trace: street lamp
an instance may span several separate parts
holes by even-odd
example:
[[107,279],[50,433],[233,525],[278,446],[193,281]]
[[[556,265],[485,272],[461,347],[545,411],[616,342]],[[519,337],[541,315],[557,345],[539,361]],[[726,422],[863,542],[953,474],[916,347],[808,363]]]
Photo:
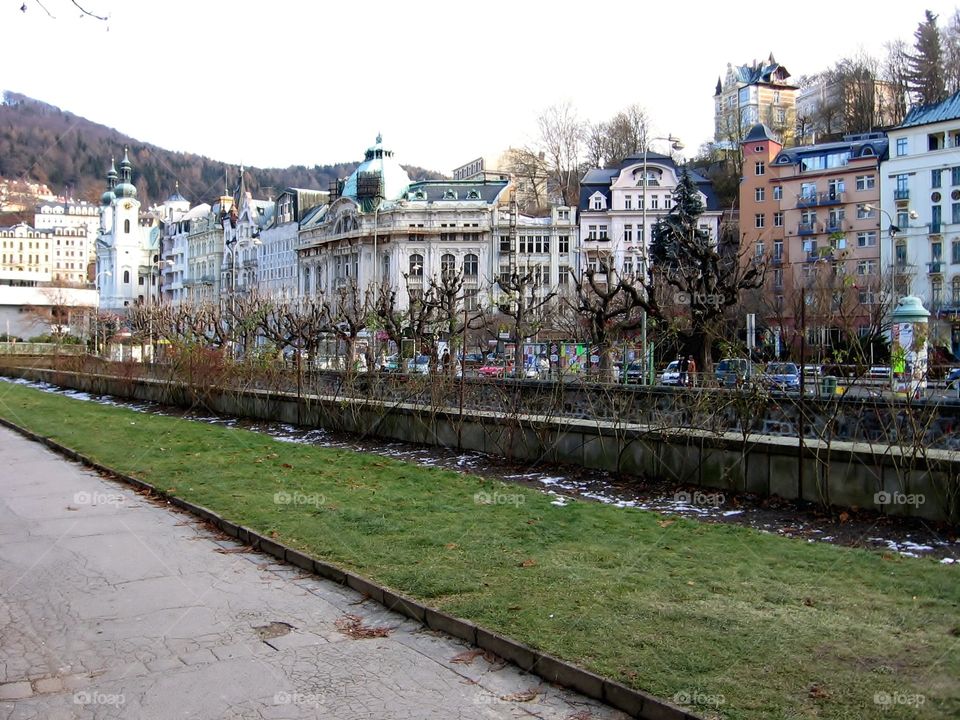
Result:
[[[647,217],[648,151],[650,141],[659,140],[669,142],[672,150],[679,151],[684,148],[684,144],[671,134],[650,138],[644,144],[642,172],[641,221],[641,231],[643,235],[641,247],[641,261],[640,276],[646,284],[649,240],[646,223]],[[648,356],[647,323],[647,311],[642,308],[641,321],[641,340],[643,357],[641,366],[644,382],[653,385],[653,365]]]
[[159,277],[162,268],[175,266],[173,260],[168,259],[166,260],[156,260],[150,265],[149,284],[147,290],[148,308],[149,330],[150,363],[152,364],[154,359],[153,324],[154,305],[155,305],[153,297],[157,285],[154,281],[154,277]]
[[[895,238],[897,234],[901,232],[901,228],[894,223],[894,219],[888,211],[872,204],[867,203],[863,207],[865,211],[871,212],[878,210],[889,219],[888,234],[890,239],[891,257],[890,261],[891,271],[891,278],[890,297],[894,300],[890,304],[891,310],[896,305],[897,301],[896,265],[897,265]],[[893,359],[891,356],[890,367],[890,376],[889,381],[891,390],[895,390],[895,381],[893,365]],[[908,209],[907,214],[909,219],[914,220],[919,217],[916,210]],[[893,337],[892,326],[890,339],[892,352]]]

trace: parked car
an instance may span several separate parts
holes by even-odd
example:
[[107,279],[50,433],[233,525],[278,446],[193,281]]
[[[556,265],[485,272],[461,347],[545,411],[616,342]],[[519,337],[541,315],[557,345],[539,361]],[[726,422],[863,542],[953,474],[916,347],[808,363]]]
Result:
[[431,367],[431,358],[427,355],[419,355],[406,360],[406,371],[411,374],[422,374],[426,375],[430,373]]
[[660,384],[675,386],[680,386],[680,360],[674,360],[667,365],[660,375]]
[[633,384],[642,382],[643,378],[643,370],[642,363],[634,361],[635,362],[628,362],[625,369],[621,365],[617,370],[618,376],[624,383]]
[[720,361],[715,368],[715,377],[720,384],[727,386],[739,386],[746,382],[750,373],[750,364],[747,359],[739,358],[727,358]]
[[481,366],[485,363],[485,359],[482,353],[467,353],[463,359],[463,363],[464,367],[469,368],[477,367]]
[[949,389],[957,386],[960,382],[960,367],[956,368],[953,368],[949,370],[945,377],[946,387]]
[[477,370],[478,374],[483,377],[504,377],[508,370],[507,363],[503,360],[487,360],[489,361]]
[[869,379],[889,379],[891,374],[891,368],[888,366],[871,366],[865,376]]
[[400,371],[400,360],[399,355],[395,354],[383,357],[379,365],[380,372],[391,373],[396,373]]
[[768,364],[764,373],[764,381],[770,388],[785,391],[798,391],[800,386],[800,372],[796,364],[789,362],[776,362]]
[[512,363],[510,364],[504,374],[507,377],[514,377],[524,379],[535,379],[539,377],[539,373],[535,365],[524,365],[519,372],[514,372]]

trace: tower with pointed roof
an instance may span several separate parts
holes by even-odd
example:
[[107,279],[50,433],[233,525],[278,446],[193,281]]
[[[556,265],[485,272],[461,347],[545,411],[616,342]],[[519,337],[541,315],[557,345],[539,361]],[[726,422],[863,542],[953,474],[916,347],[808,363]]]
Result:
[[100,308],[122,310],[138,303],[146,303],[156,298],[159,270],[160,234],[155,222],[140,217],[141,206],[133,180],[133,167],[126,147],[118,170],[113,160],[106,176],[107,187],[100,200],[100,228],[96,244],[96,281],[100,288]]
[[753,61],[749,64],[734,66],[728,62],[725,76],[718,79],[714,95],[715,107],[715,143],[730,151],[739,152],[739,144],[751,127],[758,123],[762,123],[769,127],[777,140],[785,145],[792,144],[795,131],[797,86],[790,82],[790,74],[786,67],[778,63],[771,52],[766,61]]

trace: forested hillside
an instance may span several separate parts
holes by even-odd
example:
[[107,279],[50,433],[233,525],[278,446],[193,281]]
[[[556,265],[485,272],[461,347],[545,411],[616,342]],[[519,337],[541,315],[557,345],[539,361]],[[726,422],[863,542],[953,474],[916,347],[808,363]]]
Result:
[[[47,183],[55,193],[96,202],[104,189],[104,176],[112,155],[120,162],[124,146],[128,146],[139,198],[147,205],[164,200],[171,194],[178,180],[181,194],[193,203],[212,202],[224,191],[226,171],[231,192],[236,185],[237,168],[204,156],[167,150],[129,137],[114,129],[95,123],[53,106],[13,92],[6,92],[0,105],[0,177]],[[352,173],[360,159],[356,162],[282,168],[247,168],[246,180],[255,197],[264,197],[288,187],[327,190],[332,180]],[[404,166],[412,179],[442,178],[441,174],[413,166]]]

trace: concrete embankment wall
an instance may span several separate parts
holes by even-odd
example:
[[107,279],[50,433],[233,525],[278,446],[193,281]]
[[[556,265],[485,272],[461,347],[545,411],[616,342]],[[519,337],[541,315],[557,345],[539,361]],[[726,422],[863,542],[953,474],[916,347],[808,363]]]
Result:
[[221,414],[315,426],[402,441],[459,448],[506,456],[521,461],[575,464],[594,469],[652,477],[728,492],[745,492],[844,507],[872,508],[888,514],[913,515],[936,521],[957,522],[960,501],[960,452],[939,450],[908,453],[895,446],[870,446],[862,443],[806,441],[802,453],[797,439],[732,433],[717,434],[689,428],[656,428],[587,420],[475,411],[464,412],[402,403],[387,403],[348,397],[323,397],[270,391],[190,387],[180,383],[29,368],[5,368],[5,373],[89,392],[185,407],[200,406]]

